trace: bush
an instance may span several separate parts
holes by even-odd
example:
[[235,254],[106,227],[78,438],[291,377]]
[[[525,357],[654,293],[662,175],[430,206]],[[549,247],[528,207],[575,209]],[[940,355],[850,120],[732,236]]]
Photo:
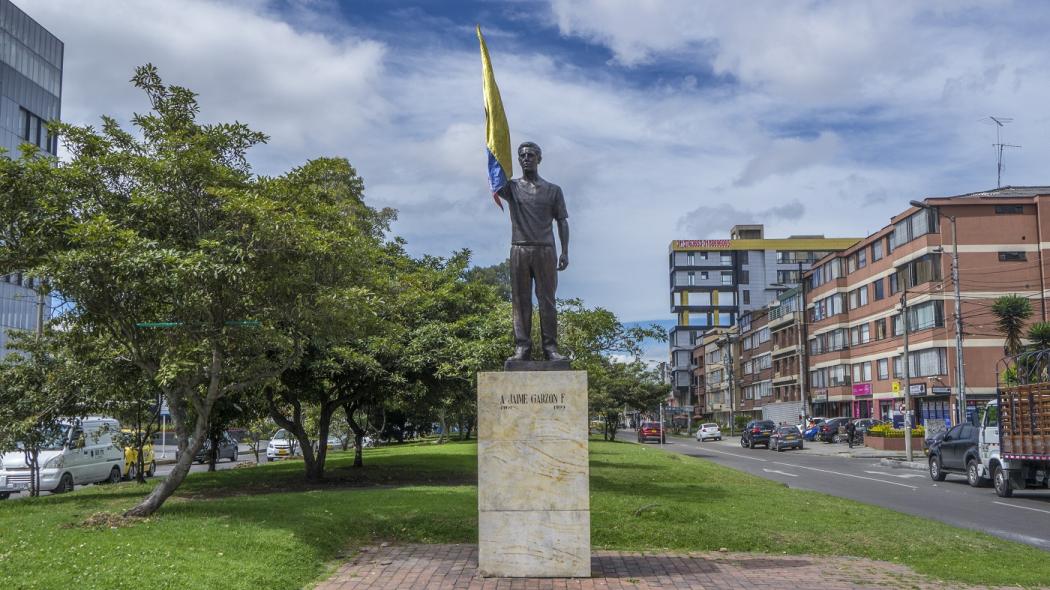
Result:
[[[888,424],[880,424],[870,428],[867,432],[866,436],[890,438],[904,438],[904,430],[895,428]],[[925,437],[925,431],[922,425],[912,428],[912,437]]]

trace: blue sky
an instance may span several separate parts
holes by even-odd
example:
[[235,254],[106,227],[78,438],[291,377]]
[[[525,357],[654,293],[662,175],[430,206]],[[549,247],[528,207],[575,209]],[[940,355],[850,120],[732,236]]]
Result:
[[484,27],[515,143],[534,140],[545,149],[541,174],[564,187],[572,227],[571,266],[560,278],[559,294],[611,309],[625,321],[668,320],[667,244],[674,238],[724,237],[733,223],[763,222],[770,237],[820,233],[830,236],[861,236],[880,228],[911,199],[984,190],[995,184],[994,130],[987,115],[1013,116],[1004,138],[1024,148],[1007,153],[1004,185],[1050,184],[1046,163],[1050,154],[1050,49],[1044,41],[1050,3],[998,1],[839,1],[727,3],[686,0],[559,0],[524,2],[338,2],[327,0],[154,1],[16,0],[17,4],[66,42],[63,119],[94,125],[102,113],[122,118],[147,106],[127,82],[135,66],[152,61],[167,80],[198,91],[205,120],[243,120],[272,137],[251,156],[257,171],[273,175],[319,155],[344,155],[360,170],[370,202],[400,210],[395,227],[414,253],[444,254],[467,246],[479,264],[493,264],[507,256],[509,222],[487,196],[479,58],[473,26]]

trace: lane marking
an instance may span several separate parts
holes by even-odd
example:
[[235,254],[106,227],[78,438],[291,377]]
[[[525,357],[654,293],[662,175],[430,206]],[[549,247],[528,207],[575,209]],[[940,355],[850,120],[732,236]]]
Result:
[[906,473],[891,473],[879,471],[873,471],[865,470],[865,473],[879,475],[901,478],[907,479],[910,478],[925,478],[926,476],[922,474]]
[[798,475],[777,470],[773,470],[764,468],[763,469],[764,472],[780,474],[781,475],[792,477],[798,477]]
[[869,477],[837,472],[834,471],[799,465],[781,462],[776,462],[777,464],[792,467],[837,475],[847,477],[871,481],[913,489],[918,489],[916,486]]
[[706,447],[696,447],[701,450],[705,450],[713,452],[731,456],[739,458],[748,459],[763,462],[767,462],[770,460],[750,456],[731,453],[725,451],[721,451]]
[[997,501],[993,501],[994,504],[1016,508],[1034,511],[1043,513],[1050,514],[1050,511],[1041,509],[1034,508],[1008,503]]

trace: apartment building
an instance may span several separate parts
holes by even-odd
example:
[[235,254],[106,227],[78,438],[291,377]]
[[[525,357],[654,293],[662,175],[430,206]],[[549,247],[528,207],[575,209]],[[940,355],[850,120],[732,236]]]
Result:
[[762,407],[772,398],[772,341],[768,324],[769,308],[742,313],[737,327],[740,335],[737,348],[740,361],[739,384],[735,392],[739,401],[736,405],[737,412],[750,414],[760,419]]
[[[702,351],[704,372],[704,390],[702,412],[693,412],[713,417],[722,423],[728,423],[731,414],[735,408],[731,391],[735,391],[738,386],[736,382],[739,372],[739,356],[734,349],[737,337],[737,328],[716,328],[708,331],[695,350]],[[698,405],[696,410],[702,409]]]
[[[820,259],[805,274],[807,380],[815,415],[890,418],[902,408],[905,387],[910,393],[918,421],[951,418],[956,410],[957,398],[954,285],[951,271],[953,247],[951,219],[955,219],[961,297],[963,369],[967,403],[971,408],[995,396],[996,363],[1003,355],[1004,340],[995,325],[991,304],[1000,295],[1015,293],[1032,299],[1035,313],[1031,321],[1046,321],[1047,267],[1046,249],[1050,247],[1050,187],[1006,187],[989,191],[944,197],[931,197],[893,217],[890,224],[848,248]],[[905,328],[909,336],[909,381],[904,383],[903,338]],[[902,302],[907,304],[907,322],[901,319]]]
[[821,235],[766,239],[763,225],[737,225],[730,229],[730,239],[696,240],[675,240],[670,244],[669,255],[670,309],[678,318],[670,336],[671,372],[674,394],[681,405],[688,405],[693,375],[692,352],[708,332],[716,328],[727,328],[736,325],[740,314],[764,307],[776,299],[777,294],[797,285],[801,273],[814,261],[855,243],[857,238],[826,238]]

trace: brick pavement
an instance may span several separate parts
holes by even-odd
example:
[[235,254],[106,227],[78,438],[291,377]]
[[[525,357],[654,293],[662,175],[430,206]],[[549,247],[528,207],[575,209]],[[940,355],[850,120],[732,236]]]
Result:
[[[528,579],[482,578],[477,575],[477,545],[451,544],[367,547],[318,586],[317,590],[606,590],[761,589],[807,588],[819,580],[822,590],[888,588],[940,589],[946,584],[919,575],[904,566],[858,558],[773,555],[751,553],[699,552],[685,554],[595,551],[592,558],[592,579]],[[953,589],[963,587],[952,582]]]

